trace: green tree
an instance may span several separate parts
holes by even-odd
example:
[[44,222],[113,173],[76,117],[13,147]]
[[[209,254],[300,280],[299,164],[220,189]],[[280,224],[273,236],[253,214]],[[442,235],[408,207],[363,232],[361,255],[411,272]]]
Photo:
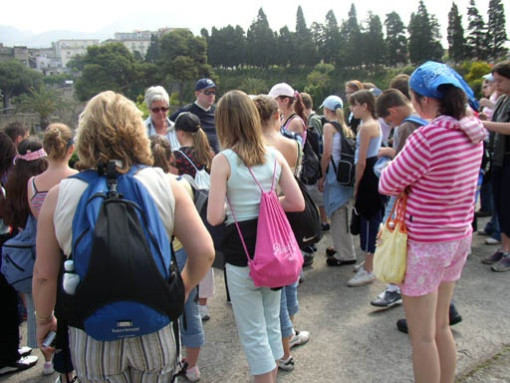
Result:
[[158,36],[156,34],[152,34],[151,37],[150,44],[146,53],[145,60],[147,62],[151,63],[155,63],[159,60],[160,56],[160,45]]
[[503,4],[501,0],[490,0],[488,11],[488,22],[487,31],[489,54],[493,61],[495,61],[499,58],[504,56],[508,51],[508,50],[505,46],[506,41],[508,40],[506,30],[504,8]]
[[247,32],[247,61],[249,65],[266,68],[274,63],[274,47],[276,44],[276,40],[274,32],[270,28],[267,18],[262,8],[260,8],[257,17],[250,26]]
[[448,22],[447,33],[448,49],[449,55],[452,60],[457,63],[465,59],[466,55],[466,41],[464,37],[464,29],[463,29],[461,17],[459,13],[457,6],[454,1],[450,10],[448,14]]
[[176,83],[179,89],[179,99],[182,104],[182,92],[185,84],[193,82],[202,77],[212,77],[213,72],[211,67],[207,62],[207,49],[204,37],[195,37],[192,32],[186,29],[177,29],[162,36],[161,41],[161,57],[158,63],[158,69],[163,73],[167,73],[167,79]]
[[28,92],[31,88],[36,86],[41,83],[42,75],[34,70],[28,68],[17,60],[11,59],[13,60],[0,61],[0,95],[3,100],[3,111],[5,114],[11,106],[11,98],[22,94]]
[[467,40],[466,38],[468,53],[472,59],[480,60],[486,57],[487,53],[487,27],[475,4],[475,0],[470,0],[467,12],[468,16]]
[[331,10],[326,13],[326,22],[323,27],[323,47],[322,58],[324,62],[334,64],[340,61],[340,57],[341,37],[339,28],[335,13]]
[[333,88],[332,86],[333,82],[331,76],[335,69],[335,66],[332,64],[326,64],[317,64],[312,71],[307,77],[306,85],[304,91],[310,94],[314,100],[322,100],[329,95],[333,93]]
[[295,42],[296,37],[294,33],[292,33],[286,25],[280,29],[279,34],[277,40],[277,48],[275,54],[276,61],[275,63],[282,66],[286,66],[290,64],[294,61],[295,55],[295,51],[296,47]]
[[392,12],[386,15],[385,23],[386,35],[386,62],[391,66],[407,63],[407,39],[405,35],[406,29],[399,15],[395,12]]
[[[363,52],[361,48],[363,45],[363,39],[361,29],[357,17],[357,13],[354,4],[351,4],[351,7],[349,11],[347,20],[342,24],[342,40],[345,47],[345,60],[346,65],[356,67],[361,67],[363,60]],[[339,49],[340,44],[337,45],[337,52]],[[340,64],[339,60],[335,61]]]
[[386,49],[380,17],[369,12],[366,29],[362,35],[362,47],[361,51],[363,54],[363,62],[370,66],[379,65],[385,63],[385,57]]
[[235,28],[229,25],[220,29],[213,27],[207,45],[207,50],[208,62],[215,67],[231,68],[240,66],[245,63],[244,52],[245,54],[246,41],[243,30],[239,25]]
[[301,6],[299,6],[297,11],[295,41],[294,52],[292,65],[298,65],[311,66],[317,63],[318,59],[318,54],[316,45],[314,43],[311,30],[307,26]]
[[140,75],[140,70],[143,64],[136,61],[134,57],[122,43],[109,43],[99,46],[91,46],[87,48],[87,53],[82,57],[76,59],[73,63],[78,69],[82,70],[82,74],[77,80],[75,86],[77,98],[82,101],[85,101],[102,91],[109,90],[125,94],[128,97],[134,99],[140,91],[140,87],[145,81]]
[[310,30],[311,30],[312,40],[316,48],[318,56],[319,59],[324,60],[325,54],[326,56],[325,47],[325,29],[323,25],[317,22],[312,22]]
[[42,85],[37,89],[32,87],[27,94],[23,94],[20,98],[20,103],[19,110],[24,111],[33,112],[38,114],[40,118],[40,126],[43,131],[50,123],[50,117],[58,110],[64,108],[66,104],[61,93],[58,90]]
[[410,60],[413,64],[419,64],[428,60],[440,60],[442,56],[443,50],[440,41],[441,36],[439,30],[439,25],[435,16],[429,14],[422,0],[420,0],[417,13],[412,13],[410,22],[408,27],[409,37],[409,41],[408,45]]

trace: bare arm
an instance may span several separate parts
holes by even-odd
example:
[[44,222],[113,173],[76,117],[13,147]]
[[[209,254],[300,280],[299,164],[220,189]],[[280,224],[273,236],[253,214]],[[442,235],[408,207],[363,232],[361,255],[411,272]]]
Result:
[[486,121],[482,121],[483,124],[485,128],[491,131],[505,135],[510,135],[510,122],[498,122]]
[[56,237],[53,219],[56,205],[58,199],[59,187],[55,186],[48,194],[41,209],[38,220],[36,247],[37,254],[34,269],[32,289],[35,308],[37,315],[37,341],[39,345],[50,330],[56,330],[56,321],[53,316],[53,312],[56,300],[56,294],[58,277],[60,266],[60,249]]
[[190,290],[196,286],[205,275],[211,266],[214,259],[215,251],[211,237],[204,225],[195,207],[191,198],[184,188],[175,179],[171,179],[170,182],[175,200],[175,211],[174,218],[175,222],[174,231],[175,236],[180,240],[188,256],[186,264],[181,273],[184,283],[187,297]]
[[293,175],[288,164],[281,154],[282,153],[276,152],[276,157],[282,168],[282,171],[280,176],[279,183],[284,195],[280,198],[280,202],[284,211],[292,212],[296,212],[303,211],[305,207],[304,198],[298,184]]
[[324,125],[323,138],[323,153],[321,159],[321,163],[322,177],[319,182],[319,190],[323,192],[324,185],[324,181],[326,177],[327,171],[332,155],[333,137],[336,131],[335,127],[332,124],[328,123]]
[[359,127],[360,131],[360,144],[359,149],[358,160],[356,164],[355,175],[355,181],[354,196],[356,196],[358,190],[359,184],[363,176],[366,166],[366,158],[371,137],[370,132],[370,127],[367,125],[362,125]]
[[212,225],[219,225],[224,221],[226,212],[225,205],[228,178],[230,177],[230,166],[227,160],[223,154],[218,154],[213,159],[211,169],[211,184],[209,194],[207,217],[208,222]]

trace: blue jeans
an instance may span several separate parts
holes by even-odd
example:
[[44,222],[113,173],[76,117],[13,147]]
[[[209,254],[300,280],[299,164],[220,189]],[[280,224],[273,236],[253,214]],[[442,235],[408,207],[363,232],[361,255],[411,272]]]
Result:
[[249,268],[236,266],[226,263],[227,280],[236,324],[241,342],[250,367],[251,375],[260,375],[273,371],[276,367],[276,360],[283,357],[283,349],[280,328],[279,314],[281,293],[264,287],[255,287],[253,281],[249,275]]
[[[197,299],[197,286],[190,293],[184,307],[184,311],[186,322],[186,329],[184,326],[184,317],[182,314],[179,321],[182,341],[183,345],[187,347],[194,348],[202,347],[205,343],[205,336],[202,324],[202,322],[198,307]],[[175,253],[175,254],[180,272],[183,269],[187,259],[187,255],[183,247]]]
[[290,318],[298,312],[299,308],[299,304],[297,296],[297,287],[299,282],[297,280],[295,283],[284,287],[281,290],[280,313],[280,324],[281,328],[282,338],[287,338],[293,334],[293,326],[292,322]]

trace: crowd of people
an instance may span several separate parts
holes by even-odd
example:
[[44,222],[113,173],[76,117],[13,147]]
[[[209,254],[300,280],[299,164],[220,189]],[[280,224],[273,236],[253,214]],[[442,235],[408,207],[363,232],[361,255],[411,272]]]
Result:
[[[383,92],[373,84],[354,80],[347,81],[342,95],[331,94],[320,103],[321,115],[313,110],[313,98],[285,83],[275,84],[266,95],[248,95],[239,90],[228,91],[216,102],[216,83],[206,77],[195,82],[196,101],[170,114],[170,98],[162,85],[149,86],[144,95],[149,114],[145,122],[135,104],[119,94],[107,90],[90,99],[81,115],[75,136],[68,126],[56,122],[47,128],[41,141],[20,123],[12,123],[0,133],[0,163],[2,194],[0,202],[1,244],[22,231],[34,219],[37,223],[37,253],[33,274],[32,293],[18,293],[0,273],[1,296],[6,310],[1,319],[4,330],[0,336],[0,375],[33,367],[38,361],[31,348],[40,348],[44,359],[43,374],[60,373],[56,382],[172,381],[176,374],[191,382],[200,380],[199,353],[206,340],[202,322],[214,315],[206,304],[216,293],[212,265],[215,253],[224,269],[227,298],[231,302],[239,338],[255,383],[276,383],[278,370],[292,371],[296,363],[290,350],[308,342],[313,333],[296,329],[295,318],[299,311],[298,286],[305,276],[282,288],[256,287],[247,266],[255,250],[261,193],[275,185],[281,206],[285,212],[302,212],[306,203],[297,180],[303,183],[318,211],[323,232],[330,232],[325,261],[330,268],[351,265],[357,274],[345,283],[351,288],[372,284],[378,232],[400,198],[407,198],[405,217],[408,237],[406,274],[402,284],[390,284],[369,304],[387,308],[403,303],[406,318],[397,321],[397,329],[410,334],[414,376],[417,382],[454,382],[456,366],[456,346],[449,326],[463,320],[452,302],[455,286],[469,254],[476,217],[490,216],[490,221],[478,234],[488,236],[486,244],[502,246],[482,261],[495,272],[510,271],[510,77],[510,60],[495,64],[483,78],[483,97],[479,100],[461,76],[445,64],[427,61],[410,75],[399,74]],[[79,171],[93,171],[101,178],[103,165],[112,162],[118,175],[130,175],[152,197],[161,220],[163,234],[171,242],[184,287],[185,301],[178,334],[168,322],[152,332],[124,340],[99,340],[67,320],[61,297],[63,265],[75,253],[74,222],[88,185],[75,175]],[[349,146],[353,148],[353,182],[341,182],[338,171]],[[207,217],[201,217],[194,204],[197,189],[208,190]],[[301,246],[305,268],[313,263],[317,245]],[[224,227],[221,245],[214,243],[205,225]],[[20,347],[20,307],[27,320],[26,346]],[[42,344],[50,331],[56,331],[56,342],[48,346]],[[354,247],[358,233],[362,259],[358,258]],[[69,165],[72,153],[77,153],[76,170]],[[179,343],[185,348],[181,359]]]

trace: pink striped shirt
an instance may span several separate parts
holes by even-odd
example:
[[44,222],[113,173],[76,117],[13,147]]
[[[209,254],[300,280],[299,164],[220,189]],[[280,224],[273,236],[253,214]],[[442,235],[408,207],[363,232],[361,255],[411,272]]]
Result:
[[475,196],[483,148],[482,143],[486,133],[480,121],[474,117],[465,118],[460,121],[448,116],[440,116],[427,125],[416,130],[407,140],[403,149],[399,154],[381,174],[379,188],[380,194],[397,195],[406,189],[409,193],[406,215],[406,221],[409,239],[421,242],[444,242],[463,238],[471,233],[471,223],[473,219]]

